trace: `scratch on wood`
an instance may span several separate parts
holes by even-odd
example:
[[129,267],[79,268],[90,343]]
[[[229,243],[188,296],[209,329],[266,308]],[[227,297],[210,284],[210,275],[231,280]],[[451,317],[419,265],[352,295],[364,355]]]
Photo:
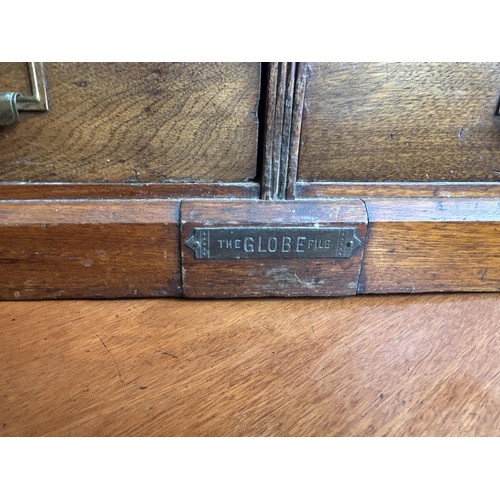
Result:
[[96,335],[97,337],[100,341],[105,349],[110,355],[114,363],[119,379],[122,383],[124,383],[123,382],[119,368],[115,358],[102,339],[99,335]]
[[167,355],[175,359],[179,358],[178,357],[172,353],[171,353],[167,351],[156,350],[158,351],[155,351],[163,355]]

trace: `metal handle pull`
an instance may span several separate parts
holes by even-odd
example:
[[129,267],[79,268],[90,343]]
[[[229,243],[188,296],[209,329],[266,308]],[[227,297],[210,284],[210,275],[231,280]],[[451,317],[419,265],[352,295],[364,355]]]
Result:
[[31,62],[27,63],[28,68],[32,95],[25,95],[20,92],[13,91],[5,92],[0,92],[0,126],[16,123],[19,119],[19,111],[47,111],[49,108],[46,87],[46,82],[43,69],[43,63],[37,63]]

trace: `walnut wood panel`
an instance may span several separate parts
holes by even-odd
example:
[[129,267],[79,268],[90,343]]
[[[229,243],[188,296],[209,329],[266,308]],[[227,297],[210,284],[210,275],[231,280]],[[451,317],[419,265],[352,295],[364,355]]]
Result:
[[360,198],[364,199],[373,198],[396,198],[400,197],[417,198],[451,198],[484,197],[500,198],[500,183],[494,182],[460,183],[416,183],[411,182],[405,183],[386,182],[366,183],[361,182],[351,183],[316,183],[297,183],[298,198]]
[[32,94],[32,91],[27,63],[25,62],[10,63],[2,62],[0,65],[0,92],[9,91],[17,91],[27,95]]
[[4,436],[162,436],[500,436],[500,336],[500,294],[442,294],[351,297],[332,299],[298,299],[202,301],[152,300],[11,302],[0,304],[0,434]]
[[[21,113],[21,123],[0,129],[0,181],[143,182],[168,182],[174,180],[216,181],[235,182],[253,179],[256,175],[258,122],[257,111],[260,93],[260,65],[256,63],[47,63],[46,68],[50,111],[45,113]],[[20,78],[21,68],[26,72],[22,63],[1,63],[0,68],[0,90],[26,90],[26,77]]]
[[0,299],[24,299],[112,297],[147,297],[180,295],[178,233],[179,203],[138,201],[52,202],[0,202]]
[[363,262],[359,293],[393,293],[447,291],[500,291],[500,201],[496,199],[422,199],[366,200],[369,223],[369,234]]
[[[320,296],[351,295],[356,293],[366,231],[366,213],[364,205],[360,200],[341,202],[252,202],[197,202],[183,201],[181,205],[181,244],[183,293],[187,297],[240,297],[263,296]],[[184,244],[192,236],[194,227],[213,227],[250,226],[272,227],[277,226],[322,227],[355,227],[357,235],[362,244],[350,259],[276,259],[206,260],[196,259],[192,250]]]
[[39,199],[153,199],[208,198],[259,198],[260,184],[248,182],[249,183],[166,183],[162,184],[126,183],[0,183],[0,200]]
[[305,181],[413,181],[417,182],[446,181],[500,181],[500,120],[495,114],[500,98],[500,63],[313,63],[306,91],[306,110],[302,127],[302,143],[298,178]]

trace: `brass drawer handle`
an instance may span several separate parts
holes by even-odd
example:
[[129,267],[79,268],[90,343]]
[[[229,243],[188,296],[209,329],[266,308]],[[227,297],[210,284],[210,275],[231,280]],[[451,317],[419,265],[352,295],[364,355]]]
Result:
[[0,126],[16,123],[19,119],[19,111],[47,111],[49,108],[46,87],[46,81],[43,69],[43,63],[28,62],[28,68],[32,95],[25,95],[19,92],[14,91],[4,92],[0,92]]

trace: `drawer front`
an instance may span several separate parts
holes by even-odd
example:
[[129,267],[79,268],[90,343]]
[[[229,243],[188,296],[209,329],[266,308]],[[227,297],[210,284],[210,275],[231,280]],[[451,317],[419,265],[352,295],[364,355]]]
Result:
[[[254,63],[45,63],[45,69],[50,110],[46,112],[21,112],[19,123],[0,127],[0,181],[81,182],[131,182],[207,181],[238,182],[253,178],[256,174],[258,123],[257,113],[260,91],[260,64]],[[1,63],[0,68],[0,91],[30,92],[25,63]]]
[[455,182],[500,180],[500,119],[494,115],[498,108],[500,92],[500,63],[311,63],[311,75],[307,84],[299,166],[299,178],[303,181],[374,181],[407,181],[420,182],[443,181]]

